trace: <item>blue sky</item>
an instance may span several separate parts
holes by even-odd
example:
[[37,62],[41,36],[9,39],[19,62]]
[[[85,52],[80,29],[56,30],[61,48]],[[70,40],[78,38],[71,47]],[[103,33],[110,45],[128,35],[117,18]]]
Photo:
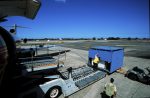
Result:
[[[136,38],[134,37],[143,38],[147,38],[150,36],[149,25],[149,0],[40,0],[42,1],[42,5],[35,19],[31,20],[26,18],[17,16],[13,17],[7,17],[8,21],[0,24],[3,26],[8,26],[16,24],[22,26],[29,27],[28,29],[22,28],[18,28],[17,31],[17,36],[21,38],[69,38],[67,37],[76,38],[86,38],[99,37],[97,38],[106,37],[131,37]],[[7,27],[6,29],[11,29]]]

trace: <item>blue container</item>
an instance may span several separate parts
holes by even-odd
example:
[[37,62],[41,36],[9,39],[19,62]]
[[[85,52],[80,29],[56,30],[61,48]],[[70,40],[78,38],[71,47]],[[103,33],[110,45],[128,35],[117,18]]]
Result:
[[94,58],[97,53],[99,55],[97,56],[101,59],[100,60],[105,62],[106,69],[109,70],[110,74],[111,73],[115,71],[123,66],[124,53],[124,49],[119,47],[104,46],[98,46],[96,47],[90,48],[89,51],[89,63],[90,65],[93,58]]

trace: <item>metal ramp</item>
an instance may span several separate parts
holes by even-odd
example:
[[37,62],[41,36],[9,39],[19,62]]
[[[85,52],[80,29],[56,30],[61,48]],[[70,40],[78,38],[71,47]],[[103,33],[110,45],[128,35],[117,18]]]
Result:
[[95,72],[95,70],[93,70],[93,68],[86,66],[82,66],[84,67],[81,67],[77,69],[73,70],[72,75],[73,80],[75,81],[85,77],[86,76],[87,76]]
[[99,80],[105,77],[107,73],[105,71],[98,69],[94,69],[91,67],[84,65],[86,66],[84,66],[77,68],[73,69],[72,72],[72,77],[74,82],[75,80],[75,85],[81,89]]
[[106,76],[106,72],[101,71],[97,71],[93,73],[88,76],[84,76],[86,77],[80,79],[75,82],[75,84],[78,88],[79,86],[79,89],[81,89],[99,80],[105,77]]
[[[105,70],[95,69],[91,68],[93,67],[85,66],[81,66],[83,67],[75,68],[73,69],[71,75],[72,73],[72,78],[75,83],[76,86],[80,89],[81,89],[99,80],[105,77],[107,73],[108,72],[103,71]],[[70,78],[68,76],[68,72],[66,71],[67,72],[63,72],[62,75],[64,77],[67,79]]]

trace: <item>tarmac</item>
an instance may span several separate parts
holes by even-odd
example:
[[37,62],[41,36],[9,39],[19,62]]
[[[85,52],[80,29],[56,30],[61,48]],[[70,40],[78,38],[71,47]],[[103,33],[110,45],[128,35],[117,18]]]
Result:
[[[111,77],[115,79],[114,83],[117,87],[117,94],[115,98],[150,98],[150,85],[148,85],[141,83],[137,81],[134,81],[126,77],[123,74],[115,72],[111,74],[106,76],[106,77],[100,80],[85,88],[67,97],[70,98],[105,98],[103,94],[104,88],[105,83],[109,82],[109,81]],[[88,52],[87,50],[70,48],[66,48],[60,47],[63,49],[70,49],[71,51],[66,54],[66,58],[63,57],[59,59],[62,60],[64,62],[65,66],[62,70],[64,70],[68,68],[69,67],[73,67],[73,68],[85,65],[88,60]],[[126,71],[133,68],[133,67],[137,66],[141,68],[144,68],[150,66],[150,60],[148,59],[131,56],[128,56],[128,55],[124,57],[124,63],[122,68]],[[127,53],[129,51],[134,50],[130,48],[125,48],[125,53]],[[62,94],[59,98],[64,98]]]

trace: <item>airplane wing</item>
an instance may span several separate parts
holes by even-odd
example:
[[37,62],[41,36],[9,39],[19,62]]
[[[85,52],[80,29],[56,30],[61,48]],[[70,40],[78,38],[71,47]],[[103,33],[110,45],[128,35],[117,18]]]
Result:
[[6,21],[4,18],[8,16],[23,16],[30,19],[34,19],[41,5],[41,2],[38,0],[0,0],[0,22]]

